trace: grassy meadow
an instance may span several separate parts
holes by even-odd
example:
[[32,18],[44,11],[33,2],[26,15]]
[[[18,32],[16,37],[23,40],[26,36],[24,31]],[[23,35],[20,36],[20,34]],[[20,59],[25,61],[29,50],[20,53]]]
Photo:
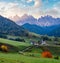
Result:
[[[24,38],[26,42],[20,42],[6,39],[0,38],[0,43],[4,43],[9,44],[18,48],[15,48],[19,50],[15,53],[14,53],[10,52],[12,53],[6,52],[6,53],[1,51],[0,54],[0,63],[60,63],[60,46],[59,47],[55,46],[45,46],[35,47],[35,46],[30,49],[27,51],[22,53],[22,54],[18,52],[21,51],[27,47],[31,46],[30,41],[30,39],[25,37],[22,38]],[[48,48],[53,55],[53,58],[43,58],[41,55],[42,51],[43,53],[43,48]],[[57,56],[58,54],[59,58],[59,59],[54,59],[54,56]],[[34,39],[33,37],[32,39]],[[36,40],[36,39],[35,38],[35,40]],[[39,39],[38,38],[38,40],[39,40]],[[49,42],[49,41],[48,40],[48,42]],[[53,42],[53,41],[52,40],[52,42]],[[12,48],[12,50],[13,50],[13,49]]]
[[47,58],[43,58],[39,57],[40,58],[35,57],[31,57],[18,54],[14,54],[10,53],[6,54],[7,53],[0,53],[0,63],[60,63],[60,60],[52,59]]

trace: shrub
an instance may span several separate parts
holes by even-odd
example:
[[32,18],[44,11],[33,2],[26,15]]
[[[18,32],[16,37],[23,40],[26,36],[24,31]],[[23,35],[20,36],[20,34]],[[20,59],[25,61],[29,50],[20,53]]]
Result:
[[7,36],[4,34],[0,34],[0,38],[4,38],[7,39]]
[[54,41],[59,41],[58,37],[56,37],[55,36]]
[[59,58],[60,57],[56,56],[53,58],[58,60]]
[[41,36],[41,39],[45,41],[45,40],[50,41],[52,41],[50,40],[52,39],[47,36]]
[[43,53],[42,51],[42,57],[47,58],[52,58],[52,54],[48,51],[44,51]]
[[19,41],[24,42],[26,41],[24,39],[16,38],[15,41]]

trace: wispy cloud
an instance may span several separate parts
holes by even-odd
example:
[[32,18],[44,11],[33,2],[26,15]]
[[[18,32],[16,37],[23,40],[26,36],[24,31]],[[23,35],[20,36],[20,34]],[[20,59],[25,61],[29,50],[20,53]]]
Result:
[[17,15],[22,16],[24,14],[28,14],[32,15],[37,18],[41,16],[48,15],[46,14],[51,15],[55,17],[60,17],[60,10],[59,12],[60,8],[60,0],[57,2],[57,0],[52,1],[50,0],[21,0],[17,1],[19,0],[16,0],[12,1],[14,0],[8,1],[9,0],[3,1],[1,0],[0,3],[0,14],[7,17],[13,16],[17,14]]

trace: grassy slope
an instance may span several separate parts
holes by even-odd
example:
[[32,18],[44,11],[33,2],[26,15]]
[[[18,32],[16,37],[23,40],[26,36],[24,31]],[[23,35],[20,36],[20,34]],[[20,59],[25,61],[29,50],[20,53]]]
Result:
[[[26,43],[22,42],[15,41],[4,39],[0,38],[0,43],[6,43],[11,45],[17,47],[16,49],[14,47],[14,50],[12,49],[10,50],[16,51],[16,50],[23,50],[27,47],[31,45],[27,42]],[[19,49],[17,49],[17,48],[18,48]]]
[[5,43],[10,44],[16,46],[24,45],[25,46],[30,46],[28,45],[30,44],[21,42],[9,40],[0,38],[0,43]]
[[38,58],[25,56],[18,54],[8,54],[0,53],[0,63],[60,63],[60,60],[51,59],[45,58],[40,58],[42,57]]

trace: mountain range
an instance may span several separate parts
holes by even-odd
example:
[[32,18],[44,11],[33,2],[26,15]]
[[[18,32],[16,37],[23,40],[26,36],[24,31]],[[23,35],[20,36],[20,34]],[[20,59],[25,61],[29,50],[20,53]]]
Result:
[[43,17],[42,15],[41,17],[37,19],[30,15],[24,14],[23,16],[19,18],[19,16],[17,15],[12,18],[11,19],[15,21],[18,25],[23,25],[27,23],[32,24],[34,24],[40,26],[48,26],[59,25],[60,23],[60,18],[55,18],[51,16],[48,15]]

